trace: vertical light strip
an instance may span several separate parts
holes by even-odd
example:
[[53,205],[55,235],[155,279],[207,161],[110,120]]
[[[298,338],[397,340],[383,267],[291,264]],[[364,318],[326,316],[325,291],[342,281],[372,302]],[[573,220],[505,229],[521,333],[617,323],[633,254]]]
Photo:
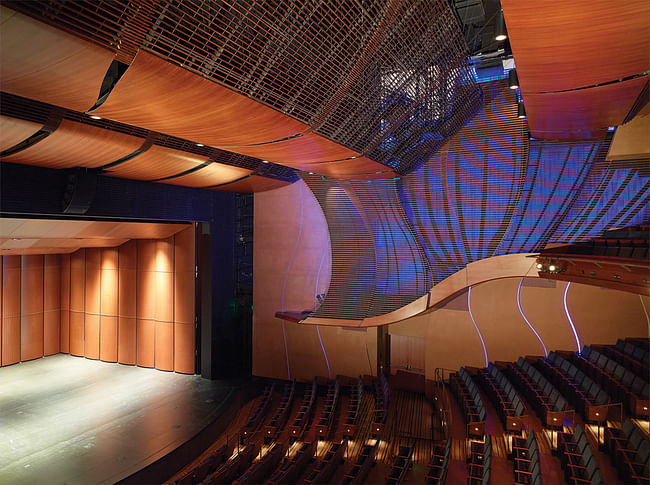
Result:
[[[302,182],[299,186],[300,194],[300,212],[298,232],[295,245],[285,272],[281,297],[281,311],[284,312],[285,291],[289,273],[292,263],[294,257],[298,247],[302,232],[303,220],[303,186]],[[286,337],[285,320],[282,320],[282,327],[284,343],[288,379],[291,380],[291,376]]]
[[642,295],[639,294],[639,298],[641,302],[646,318],[649,328],[650,326],[650,318],[648,315],[648,313],[644,303]]
[[[316,310],[318,307],[318,285],[320,277],[322,266],[326,252],[326,249],[322,253],[317,274],[315,283],[314,294],[314,309]],[[328,370],[328,378],[331,379],[331,371],[329,362],[320,333],[319,327],[320,326],[316,325],[316,329],[318,337]]]
[[489,362],[486,347],[482,336],[476,324],[472,313],[470,300],[471,290],[471,286],[468,286],[467,299],[468,311],[473,324],[477,332],[482,344],[485,360],[485,366],[487,367]]
[[523,281],[524,281],[524,277],[522,277],[518,287],[517,294],[517,302],[520,313],[524,320],[528,326],[536,336],[542,346],[545,355],[547,358],[548,354],[547,349],[540,336],[526,317],[522,309],[520,301],[520,293]]
[[581,349],[581,344],[575,327],[567,307],[567,295],[570,284],[569,281],[566,286],[563,299],[565,312],[568,320],[572,329],[576,341],[577,347],[577,352],[580,353]]

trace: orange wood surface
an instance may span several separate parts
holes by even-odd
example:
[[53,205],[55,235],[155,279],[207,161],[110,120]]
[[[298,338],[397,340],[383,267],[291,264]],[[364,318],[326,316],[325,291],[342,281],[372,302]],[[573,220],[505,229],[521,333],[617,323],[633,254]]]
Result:
[[1,20],[0,39],[2,46],[0,61],[2,68],[0,72],[0,83],[3,91],[32,99],[78,111],[85,111],[94,105],[99,95],[101,84],[114,57],[113,53],[65,32],[1,6],[0,16]]
[[156,321],[173,322],[173,310],[174,296],[173,292],[174,288],[174,276],[172,272],[166,272],[158,271],[154,273],[155,275],[155,308],[154,317]]
[[136,363],[136,317],[137,259],[137,240],[132,240],[118,247],[119,256],[118,307],[119,314],[118,323],[118,362],[133,365]]
[[84,334],[84,357],[96,360],[99,359],[99,342],[100,338],[99,319],[100,310],[101,284],[100,266],[101,262],[101,249],[97,248],[87,248],[85,251],[85,281]]
[[231,182],[252,173],[251,170],[218,163],[211,163],[195,172],[165,181],[166,183],[191,187],[204,187]]
[[322,163],[306,164],[301,167],[302,170],[319,174],[334,178],[352,180],[390,179],[400,175],[389,168],[365,157],[362,157],[357,159],[334,162]]
[[0,115],[0,151],[6,150],[21,142],[38,131],[42,126],[41,124],[20,119]]
[[43,292],[44,288],[43,275],[44,259],[42,255],[21,256],[21,335],[21,361],[31,360],[43,356]]
[[306,131],[308,126],[268,107],[144,51],[140,51],[107,100],[95,113],[100,116],[216,147],[248,145],[275,141]]
[[71,355],[84,356],[84,311],[85,289],[85,249],[80,249],[70,255],[70,296],[69,351]]
[[136,321],[135,317],[128,317],[120,316],[118,320],[118,362],[122,364],[135,365],[136,363]]
[[179,373],[192,374],[195,372],[194,365],[194,350],[195,344],[194,327],[194,323],[188,324],[175,322],[174,327],[174,370]]
[[215,190],[235,192],[261,192],[283,187],[290,185],[290,182],[287,182],[257,175],[253,175],[244,179],[220,186],[214,189]]
[[154,367],[155,352],[154,348],[155,344],[155,321],[151,319],[137,319],[137,356],[136,361],[138,366],[145,367]]
[[118,316],[113,316],[102,315],[98,318],[100,319],[100,343],[99,356],[100,360],[107,362],[117,362],[118,358]]
[[52,355],[60,352],[61,306],[61,278],[60,255],[46,255],[44,258],[44,297],[43,332],[44,344],[43,349],[44,355]]
[[155,326],[155,368],[161,370],[170,371],[174,371],[174,358],[173,354],[174,350],[174,324],[170,321],[163,322],[161,321],[156,321]]
[[527,94],[585,87],[642,73],[650,69],[650,57],[648,53],[648,40],[650,36],[650,3],[645,0],[627,0],[623,2],[613,2],[606,0],[582,0],[571,2],[560,0],[549,0],[542,3],[514,0],[501,0],[502,6],[519,79],[525,102]]
[[60,352],[65,353],[69,353],[70,349],[69,331],[70,319],[70,254],[65,254],[60,256],[60,262],[61,268],[60,275],[61,279],[60,286],[61,298],[60,302],[61,306],[60,327]]
[[56,130],[46,138],[24,150],[2,159],[9,162],[41,166],[58,169],[79,166],[93,168],[113,162],[137,150],[143,143],[143,139],[113,131],[64,119]]
[[20,361],[20,355],[21,347],[20,340],[21,336],[20,325],[20,303],[21,271],[20,256],[2,256],[2,310],[2,349],[1,362],[2,366],[9,365]]
[[599,130],[607,130],[607,126],[616,126],[622,123],[648,79],[648,76],[642,77],[614,84],[563,93],[539,94],[524,95],[524,101],[528,117],[531,134],[534,138],[551,139],[579,139],[593,138],[599,136]]
[[174,237],[155,240],[155,265],[153,270],[161,272],[172,272],[174,268],[173,257],[174,259]]
[[2,315],[3,317],[2,308],[2,299],[3,301],[2,290],[2,256],[0,256],[0,368],[2,365]]
[[174,348],[174,371],[189,374],[194,373],[194,350],[195,346],[194,333],[195,273],[195,237],[194,228],[192,227],[178,233],[174,237],[174,338],[173,342]]
[[154,145],[148,150],[134,158],[124,163],[111,168],[106,174],[112,176],[141,180],[153,180],[175,175],[182,172],[193,168],[207,161],[207,157],[202,156],[165,147]]
[[101,266],[100,270],[101,278],[100,321],[100,359],[104,361],[113,362],[117,362],[118,354],[118,284],[119,280],[118,257],[118,248],[105,248],[101,250]]

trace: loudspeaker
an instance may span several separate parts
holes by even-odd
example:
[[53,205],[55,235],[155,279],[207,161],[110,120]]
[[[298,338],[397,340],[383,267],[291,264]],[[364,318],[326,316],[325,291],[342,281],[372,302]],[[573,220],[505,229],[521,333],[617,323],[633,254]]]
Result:
[[88,210],[95,196],[97,181],[97,172],[86,168],[74,168],[68,174],[66,187],[61,201],[62,211],[67,214],[85,214]]

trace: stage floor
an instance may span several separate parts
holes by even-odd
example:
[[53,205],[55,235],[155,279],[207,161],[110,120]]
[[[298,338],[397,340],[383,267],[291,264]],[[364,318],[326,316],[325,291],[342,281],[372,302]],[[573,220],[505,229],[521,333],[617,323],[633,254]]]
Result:
[[60,354],[0,368],[0,484],[76,484],[113,483],[130,475],[169,452],[196,434],[221,413],[236,388],[227,383],[191,376],[97,361]]

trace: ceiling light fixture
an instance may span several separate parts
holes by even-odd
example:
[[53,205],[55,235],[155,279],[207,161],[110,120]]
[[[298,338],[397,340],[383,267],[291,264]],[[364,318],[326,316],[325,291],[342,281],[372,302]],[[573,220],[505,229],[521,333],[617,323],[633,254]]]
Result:
[[270,162],[266,160],[262,160],[261,162],[267,164]]
[[511,69],[509,72],[508,78],[508,82],[509,88],[514,90],[518,88],[519,88],[519,83],[517,74],[516,69]]
[[90,118],[96,120],[101,120],[102,118],[100,116],[94,115],[90,115]]
[[197,142],[196,146],[201,147],[206,146],[204,144],[198,143]]
[[496,25],[495,36],[495,40],[499,41],[503,41],[507,39],[506,29],[504,16],[503,14],[503,10],[499,10],[497,14]]
[[523,101],[520,101],[518,104],[517,113],[517,117],[520,119],[526,118],[526,113]]

